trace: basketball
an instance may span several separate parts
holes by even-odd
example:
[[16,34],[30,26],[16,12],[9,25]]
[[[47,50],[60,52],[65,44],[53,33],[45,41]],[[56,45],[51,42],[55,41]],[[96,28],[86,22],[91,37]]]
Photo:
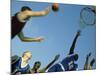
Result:
[[54,3],[52,6],[52,10],[56,12],[57,11],[59,10],[59,4],[58,3]]

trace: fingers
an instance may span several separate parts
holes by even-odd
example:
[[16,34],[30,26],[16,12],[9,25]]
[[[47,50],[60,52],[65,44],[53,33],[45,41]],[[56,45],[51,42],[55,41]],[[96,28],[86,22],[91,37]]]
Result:
[[91,56],[91,52],[87,55],[87,59]]
[[55,60],[58,60],[60,56],[60,54],[59,54],[55,56]]
[[77,35],[80,35],[81,31],[82,30],[78,30],[77,33]]
[[92,67],[95,62],[95,59],[93,58],[90,63],[90,64]]
[[56,55],[57,58],[61,57],[60,56],[60,54]]
[[39,38],[38,41],[40,42],[44,41],[44,38]]
[[42,37],[37,37],[36,40],[37,42],[41,42],[45,39]]
[[87,55],[90,56],[91,56],[91,52]]

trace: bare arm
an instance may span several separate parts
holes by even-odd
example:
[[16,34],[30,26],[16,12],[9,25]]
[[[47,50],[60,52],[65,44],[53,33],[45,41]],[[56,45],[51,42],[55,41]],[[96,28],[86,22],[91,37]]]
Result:
[[89,68],[90,71],[92,69],[94,62],[95,64],[95,59],[93,58],[90,63]]
[[76,35],[74,39],[71,47],[69,53],[69,55],[74,53],[74,50],[77,39],[80,35],[80,30],[79,30]]
[[39,69],[39,73],[43,73],[51,66],[59,59],[60,55],[59,54],[55,56],[54,60],[53,60],[44,68],[40,70]]
[[89,53],[86,58],[86,60],[84,66],[84,70],[88,70],[88,66],[90,66],[88,64],[89,58],[91,55],[91,53]]
[[32,17],[35,17],[44,16],[48,15],[51,10],[51,7],[47,7],[47,8],[41,11],[28,11],[28,15]]
[[26,42],[40,42],[44,39],[40,37],[36,38],[33,38],[25,37],[23,33],[24,32],[20,32],[18,35],[18,37],[19,37],[21,41]]

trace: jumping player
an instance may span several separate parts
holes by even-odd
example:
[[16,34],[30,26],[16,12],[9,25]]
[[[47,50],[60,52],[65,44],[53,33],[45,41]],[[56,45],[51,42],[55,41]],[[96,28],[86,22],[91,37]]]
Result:
[[74,62],[78,60],[78,54],[75,54],[74,51],[75,46],[77,39],[80,35],[80,31],[78,31],[75,37],[69,52],[67,56],[68,57],[66,57],[60,62],[54,65],[48,69],[48,72],[57,72],[66,71],[70,71],[77,70],[78,65]]
[[21,11],[17,12],[13,17],[12,15],[11,24],[11,39],[13,39],[17,34],[18,36],[19,37],[21,41],[28,42],[42,42],[40,41],[45,40],[41,37],[33,38],[25,37],[22,30],[23,30],[24,26],[26,25],[27,21],[30,21],[28,20],[32,17],[38,17],[42,16],[40,17],[48,15],[50,13],[51,9],[51,7],[47,7],[45,10],[39,11],[32,11],[32,9],[27,6],[23,6],[21,9]]

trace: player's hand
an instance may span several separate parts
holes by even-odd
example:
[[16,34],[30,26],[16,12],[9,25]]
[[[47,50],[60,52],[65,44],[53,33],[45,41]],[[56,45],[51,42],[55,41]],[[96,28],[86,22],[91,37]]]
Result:
[[60,54],[59,54],[55,56],[55,60],[58,60],[60,56]]
[[78,30],[77,33],[78,36],[80,36],[81,30]]
[[91,52],[88,54],[87,55],[86,59],[87,59],[91,56]]
[[91,51],[88,55],[87,53],[87,57],[90,57],[91,55]]
[[49,6],[45,9],[49,12],[51,11],[51,6]]
[[91,52],[87,55],[90,56],[91,56]]
[[41,42],[45,39],[42,37],[39,37],[35,38],[36,42]]

